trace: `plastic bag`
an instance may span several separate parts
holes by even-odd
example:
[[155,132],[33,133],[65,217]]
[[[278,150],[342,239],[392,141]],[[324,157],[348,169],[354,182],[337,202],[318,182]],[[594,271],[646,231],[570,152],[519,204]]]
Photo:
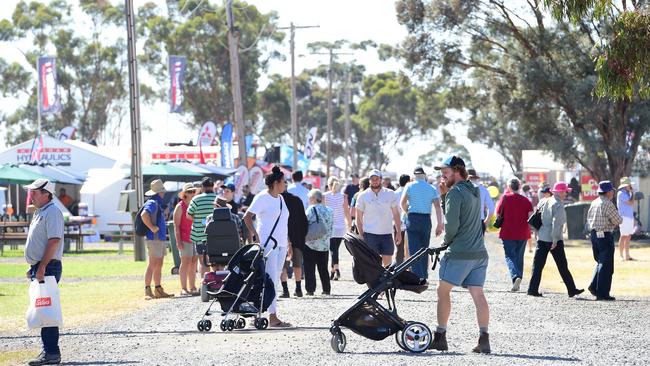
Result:
[[63,323],[60,299],[60,294],[57,282],[54,276],[44,276],[44,283],[40,283],[35,279],[31,281],[29,289],[29,296],[30,300],[26,315],[27,324],[30,329],[36,329],[46,327],[61,327]]

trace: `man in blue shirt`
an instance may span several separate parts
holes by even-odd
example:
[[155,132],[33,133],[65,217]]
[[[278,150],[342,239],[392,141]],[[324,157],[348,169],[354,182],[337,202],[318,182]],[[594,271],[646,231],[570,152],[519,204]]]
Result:
[[303,175],[302,171],[297,170],[292,173],[292,177],[293,183],[287,187],[287,191],[301,199],[305,211],[308,208],[309,204],[308,196],[309,190],[302,185]]
[[474,169],[468,169],[469,179],[475,186],[479,188],[480,192],[481,208],[481,212],[483,224],[483,232],[485,232],[489,224],[490,219],[494,213],[495,207],[494,203],[487,189],[484,185],[479,182],[480,178]]
[[[145,240],[148,253],[148,265],[145,274],[145,299],[162,298],[173,297],[174,295],[168,294],[164,291],[161,285],[161,272],[166,251],[166,244],[167,236],[163,202],[163,198],[166,191],[163,184],[162,180],[157,179],[151,182],[149,191],[144,194],[150,198],[145,202],[144,207],[141,213],[142,221],[148,228]],[[155,291],[152,292],[150,285],[153,279],[155,286]]]
[[[427,183],[426,178],[426,174],[422,168],[419,167],[414,170],[414,176],[415,180],[406,186],[400,200],[400,205],[407,214],[408,220],[408,225],[407,230],[409,254],[411,255],[421,248],[429,246],[432,226],[431,220],[432,206],[435,207],[437,225],[435,233],[437,237],[443,232],[444,226],[440,201],[440,196],[436,188]],[[428,278],[428,256],[423,256],[422,259],[414,263],[411,268],[412,272],[422,278]]]

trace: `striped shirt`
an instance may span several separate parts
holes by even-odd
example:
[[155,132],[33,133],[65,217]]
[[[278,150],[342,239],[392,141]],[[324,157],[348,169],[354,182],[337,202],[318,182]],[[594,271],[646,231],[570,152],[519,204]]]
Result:
[[419,179],[413,182],[409,183],[405,186],[403,195],[406,195],[409,203],[408,209],[408,213],[427,214],[431,214],[434,200],[440,200],[440,196],[436,188],[429,184],[424,180]]
[[192,229],[190,234],[190,238],[193,243],[201,243],[208,238],[205,232],[205,220],[207,216],[213,213],[214,209],[214,201],[216,197],[216,193],[211,192],[200,194],[192,198],[187,211],[188,214],[193,217]]
[[587,222],[589,230],[593,230],[607,232],[612,232],[622,223],[622,219],[613,203],[604,196],[601,196],[592,202],[587,215]]
[[343,208],[345,197],[342,193],[338,192],[334,192],[328,191],[324,195],[323,203],[328,207],[332,209],[333,213],[333,228],[332,237],[337,238],[344,237],[346,229],[344,206]]

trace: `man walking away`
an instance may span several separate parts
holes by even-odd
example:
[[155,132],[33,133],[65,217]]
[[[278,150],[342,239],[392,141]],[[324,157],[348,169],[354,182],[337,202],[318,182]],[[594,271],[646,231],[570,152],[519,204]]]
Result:
[[354,173],[350,176],[351,180],[351,183],[347,185],[344,189],[343,193],[348,201],[348,205],[351,206],[352,202],[352,198],[360,191],[360,185],[359,187],[360,182],[359,175],[355,173]]
[[308,196],[309,190],[302,184],[303,178],[303,174],[301,170],[297,170],[292,173],[292,178],[293,182],[288,187],[287,192],[299,198],[303,204],[303,211],[306,210],[309,205],[309,201]]
[[619,253],[622,260],[627,261],[634,259],[630,257],[629,248],[631,237],[634,233],[635,229],[634,208],[634,194],[631,180],[627,177],[622,177],[618,188],[617,199],[617,205],[619,214],[622,218],[622,222],[619,226],[620,231],[619,246]]
[[541,212],[542,224],[538,232],[538,240],[533,262],[531,279],[528,290],[528,295],[539,297],[543,296],[539,292],[539,286],[542,274],[549,251],[551,252],[567,290],[569,298],[584,292],[584,289],[577,289],[572,276],[569,270],[563,243],[563,227],[566,222],[566,215],[563,201],[571,190],[565,182],[560,181],[556,183],[551,191],[554,195],[551,197],[543,199],[537,206]]
[[[190,238],[195,245],[202,245],[205,240],[207,240],[207,236],[205,233],[205,220],[207,216],[213,213],[214,207],[214,202],[217,196],[214,192],[214,183],[210,177],[204,177],[201,182],[202,189],[202,193],[194,196],[191,200],[186,214],[188,218],[192,220],[192,228]],[[203,260],[199,259],[201,270],[201,276],[203,276],[207,269],[201,261]],[[203,253],[198,253],[201,259],[203,255]],[[222,268],[221,264],[218,268]]]
[[[394,192],[382,187],[382,173],[375,169],[369,173],[370,188],[360,193],[357,199],[356,210],[356,218],[359,235],[364,238],[365,242],[379,254],[382,256],[382,262],[385,267],[391,264],[395,243],[401,242],[401,226],[398,208],[398,204]],[[395,232],[395,238],[391,235]]]
[[490,196],[489,192],[485,186],[480,182],[480,178],[474,169],[468,169],[469,179],[473,184],[479,188],[480,192],[481,206],[481,210],[483,225],[483,232],[485,232],[495,211],[495,207],[494,202]]
[[[429,246],[432,226],[431,219],[432,207],[435,207],[437,224],[435,235],[439,236],[442,232],[444,228],[439,194],[436,188],[426,182],[426,174],[423,168],[419,167],[414,170],[415,181],[407,185],[401,198],[400,205],[403,211],[408,213],[408,225],[407,229],[409,250],[409,255],[412,255],[421,248]],[[423,256],[420,260],[414,263],[411,268],[413,273],[424,279],[428,279],[428,256]]]
[[[164,260],[166,253],[167,230],[163,210],[163,198],[166,191],[165,190],[162,180],[158,179],[151,182],[150,189],[144,195],[150,197],[145,203],[141,215],[142,221],[148,228],[145,240],[148,256],[148,263],[145,275],[145,299],[174,297],[164,291],[161,285],[161,273]],[[155,290],[153,293],[150,286],[153,278]]]
[[[55,190],[55,184],[46,179],[39,179],[25,187],[31,193],[31,203],[37,208],[31,221],[24,251],[25,259],[30,266],[26,276],[32,280],[44,281],[45,276],[54,276],[57,283],[61,280],[62,268],[62,263],[64,230],[64,220],[61,212],[52,201]],[[41,338],[43,346],[42,352],[34,359],[29,361],[29,365],[39,365],[58,364],[62,361],[58,343],[59,337],[59,327],[42,327],[41,332]]]
[[[305,244],[305,239],[308,229],[308,222],[304,207],[300,198],[288,192],[285,192],[281,194],[284,199],[289,214],[288,223],[288,236],[289,240],[288,251],[291,258],[291,264],[293,269],[295,284],[295,289],[294,296],[299,297],[303,296],[301,284],[303,260],[303,251]],[[280,298],[289,298],[289,293],[288,286],[286,280],[282,282],[283,292]]]
[[445,231],[444,242],[450,246],[441,261],[439,273],[440,281],[437,290],[438,299],[437,308],[437,316],[438,324],[430,348],[438,350],[448,350],[446,335],[447,326],[451,310],[451,291],[454,286],[462,286],[468,288],[476,308],[476,314],[480,332],[478,344],[472,351],[476,353],[491,353],[488,333],[489,315],[489,307],[483,291],[488,263],[488,255],[484,242],[481,223],[480,200],[480,190],[467,180],[468,176],[464,161],[456,156],[451,156],[434,169],[442,171],[443,181],[448,190],[445,197]]
[[587,217],[587,223],[592,244],[593,255],[597,263],[591,283],[588,288],[591,294],[598,300],[611,301],[616,299],[610,295],[611,284],[614,268],[614,254],[615,250],[614,245],[613,233],[617,226],[621,224],[623,220],[616,208],[612,202],[614,195],[614,187],[610,181],[600,181],[598,191],[599,197],[591,203]]
[[509,180],[506,194],[503,195],[497,205],[497,213],[503,217],[503,223],[500,229],[499,237],[502,241],[504,250],[505,260],[508,267],[512,283],[511,291],[515,292],[519,291],[521,282],[523,277],[525,248],[528,240],[531,236],[530,228],[527,221],[532,213],[533,209],[531,202],[525,197],[518,193],[521,184],[518,178],[513,178]]

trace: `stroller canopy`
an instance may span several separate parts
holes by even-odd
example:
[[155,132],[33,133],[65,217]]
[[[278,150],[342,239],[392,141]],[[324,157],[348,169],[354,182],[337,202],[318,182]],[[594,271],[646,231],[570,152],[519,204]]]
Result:
[[[380,279],[384,273],[392,273],[382,266],[382,260],[380,255],[374,250],[368,246],[362,238],[355,234],[348,232],[344,238],[346,248],[353,258],[353,277],[356,282],[360,284],[365,284],[369,286],[374,286]],[[420,293],[426,290],[428,286],[426,279],[421,279],[416,275],[408,271],[403,271],[398,274],[394,280],[395,287],[399,289]]]

